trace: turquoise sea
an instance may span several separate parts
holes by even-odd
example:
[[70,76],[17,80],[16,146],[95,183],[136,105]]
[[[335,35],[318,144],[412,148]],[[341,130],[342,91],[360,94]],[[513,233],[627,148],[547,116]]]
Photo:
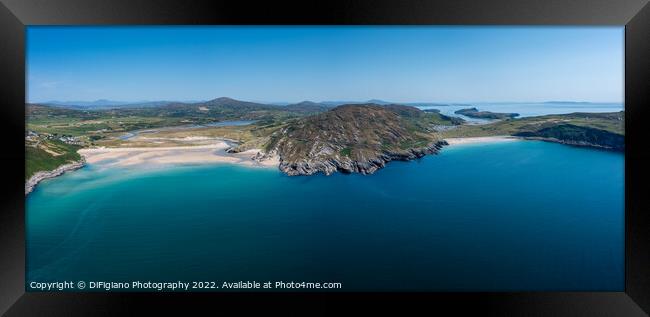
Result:
[[519,141],[448,146],[439,154],[411,162],[394,162],[371,176],[335,174],[331,176],[289,177],[274,169],[221,165],[209,165],[116,169],[94,164],[39,184],[26,203],[27,241],[27,283],[34,281],[229,281],[253,281],[341,282],[343,290],[508,291],[523,290],[623,291],[624,281],[624,154],[535,141]]

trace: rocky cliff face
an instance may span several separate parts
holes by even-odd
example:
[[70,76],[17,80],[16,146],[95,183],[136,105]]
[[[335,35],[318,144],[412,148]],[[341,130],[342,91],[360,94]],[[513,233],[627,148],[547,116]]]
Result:
[[359,161],[348,158],[339,158],[333,157],[329,159],[303,160],[295,162],[280,161],[279,169],[288,175],[292,176],[301,175],[312,175],[320,172],[329,175],[335,172],[352,173],[371,174],[384,167],[389,162],[394,160],[405,161],[412,160],[423,157],[424,155],[437,153],[443,146],[447,144],[444,140],[432,144],[426,148],[411,149],[407,151],[397,152],[386,151],[370,157],[363,161]]
[[412,160],[428,154],[436,153],[446,142],[436,136],[432,128],[428,116],[437,115],[426,113],[414,107],[395,105],[384,105],[366,104],[364,105],[344,105],[320,114],[301,119],[274,133],[257,159],[262,160],[267,157],[278,156],[280,160],[279,169],[289,175],[311,175],[317,173],[331,174],[335,172],[370,174],[383,167],[392,160]]
[[59,176],[68,171],[79,169],[85,165],[85,161],[82,156],[81,160],[74,162],[68,164],[62,165],[51,171],[41,171],[36,173],[26,181],[25,186],[25,195],[29,194],[39,182],[45,179],[52,178]]

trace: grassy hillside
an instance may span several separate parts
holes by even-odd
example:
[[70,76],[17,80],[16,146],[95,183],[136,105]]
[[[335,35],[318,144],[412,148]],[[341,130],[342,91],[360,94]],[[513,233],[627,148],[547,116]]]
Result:
[[411,159],[437,150],[436,146],[440,140],[431,126],[441,122],[452,123],[436,113],[427,113],[413,107],[397,105],[356,104],[339,106],[329,111],[297,120],[272,134],[264,148],[267,153],[278,153],[281,161],[280,169],[291,175],[310,174],[321,172],[328,174],[337,170],[349,172],[371,173],[393,159]]
[[509,135],[547,140],[567,144],[583,146],[591,146],[620,151],[624,150],[624,111],[608,113],[575,113],[560,115],[550,115],[517,119],[511,119],[484,125],[464,125],[457,128],[440,132],[443,138],[457,137],[475,137],[505,135]]
[[337,156],[342,153],[352,159],[363,159],[382,150],[392,150],[397,151],[413,147],[424,146],[433,141],[437,140],[426,127],[430,120],[427,116],[420,117],[420,113],[424,115],[429,115],[415,108],[403,106],[390,108],[383,106],[369,105],[343,105],[321,114],[308,117],[290,124],[286,128],[272,136],[272,140],[267,145],[267,150],[278,148],[286,160],[291,161],[302,159],[308,153],[325,156]]
[[53,170],[60,166],[80,159],[81,158],[77,151],[80,147],[75,145],[71,145],[55,140],[48,140],[37,143],[38,145],[34,144],[30,145],[26,144],[25,149],[26,164],[25,173],[25,179],[27,179],[37,172],[42,171],[48,171]]
[[621,135],[624,135],[624,111],[619,112],[607,113],[575,113],[560,115],[551,115],[505,120],[489,124],[479,125],[465,125],[455,129],[443,132],[441,136],[448,137],[474,137],[504,135],[513,135],[525,132],[535,132],[543,129],[565,124],[569,124],[577,126],[586,127],[602,130]]

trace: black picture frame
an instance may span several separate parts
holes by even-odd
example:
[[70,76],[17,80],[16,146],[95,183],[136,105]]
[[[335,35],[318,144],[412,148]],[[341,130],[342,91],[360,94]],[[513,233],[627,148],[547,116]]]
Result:
[[[156,311],[185,313],[206,309],[210,314],[221,312],[224,306],[235,304],[243,311],[253,308],[305,314],[317,313],[353,304],[363,313],[370,309],[405,311],[416,306],[430,313],[452,308],[455,315],[470,311],[493,315],[552,316],[647,316],[650,309],[650,198],[644,184],[650,177],[650,154],[644,153],[649,129],[644,126],[650,104],[650,7],[647,0],[501,0],[391,1],[383,0],[300,2],[280,1],[254,2],[250,1],[88,0],[0,0],[0,67],[2,74],[0,85],[0,129],[3,142],[0,158],[3,165],[0,216],[0,312],[10,316],[48,315],[85,316],[124,314],[150,314]],[[484,293],[280,293],[267,294],[251,293],[180,294],[158,293],[25,293],[24,159],[25,85],[25,25],[116,25],[171,24],[178,25],[213,24],[263,25],[270,24],[341,24],[364,25],[368,24],[507,25],[625,25],[625,122],[626,126],[625,175],[625,292],[506,292]],[[299,309],[295,305],[298,301],[310,304],[308,310]]]

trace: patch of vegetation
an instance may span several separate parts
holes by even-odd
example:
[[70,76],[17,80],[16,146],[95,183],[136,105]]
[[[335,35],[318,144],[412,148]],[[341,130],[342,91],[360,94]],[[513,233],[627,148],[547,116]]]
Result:
[[603,148],[619,151],[623,151],[625,146],[624,136],[622,135],[599,129],[569,124],[560,124],[560,125],[544,128],[537,131],[525,131],[514,134],[517,136],[532,138],[551,139],[559,141],[563,143],[575,145],[596,145]]
[[509,119],[484,125],[462,125],[455,129],[439,132],[443,138],[465,137],[476,137],[510,135],[534,138],[553,139],[566,143],[580,145],[591,145],[619,150],[624,149],[624,111],[608,113],[575,113],[559,115],[549,115],[516,119]]
[[559,115],[550,115],[513,119],[509,119],[488,124],[476,125],[464,125],[452,130],[441,132],[441,136],[445,138],[456,137],[476,137],[506,135],[513,135],[524,132],[535,132],[550,127],[566,124],[578,126],[594,128],[621,135],[624,135],[624,111],[619,112],[607,113],[575,113]]
[[472,108],[468,108],[462,109],[455,111],[455,113],[467,116],[467,117],[483,119],[501,119],[514,118],[520,115],[517,113],[500,113],[485,111],[480,111],[474,107]]
[[82,147],[68,144],[55,140],[41,141],[38,145],[26,145],[25,150],[26,165],[25,172],[25,179],[28,179],[37,172],[42,171],[48,171],[53,170],[62,165],[80,160],[80,156],[76,151]]

